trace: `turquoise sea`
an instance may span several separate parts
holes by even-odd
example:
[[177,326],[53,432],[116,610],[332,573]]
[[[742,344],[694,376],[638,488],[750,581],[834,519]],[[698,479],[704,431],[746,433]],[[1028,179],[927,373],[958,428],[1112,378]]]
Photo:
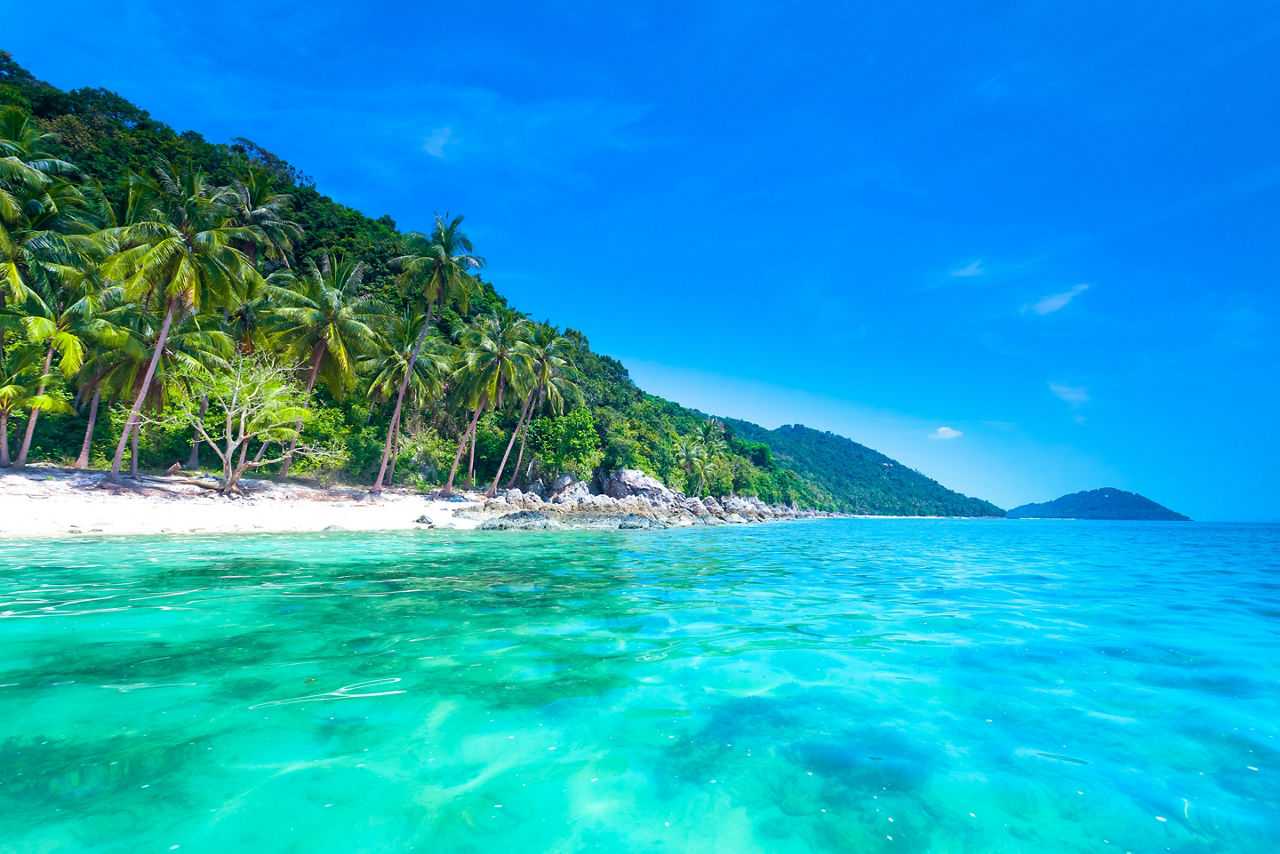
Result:
[[342,534],[0,542],[0,851],[56,851],[805,852],[1280,851],[1280,526],[941,520],[830,520],[660,532]]

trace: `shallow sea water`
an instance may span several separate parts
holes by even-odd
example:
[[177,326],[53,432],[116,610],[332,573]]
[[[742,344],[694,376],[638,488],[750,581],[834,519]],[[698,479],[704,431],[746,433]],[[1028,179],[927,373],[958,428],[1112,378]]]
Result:
[[660,532],[336,534],[0,542],[0,851],[724,851],[729,852],[1280,851],[1280,527],[1194,524],[904,520],[835,520]]

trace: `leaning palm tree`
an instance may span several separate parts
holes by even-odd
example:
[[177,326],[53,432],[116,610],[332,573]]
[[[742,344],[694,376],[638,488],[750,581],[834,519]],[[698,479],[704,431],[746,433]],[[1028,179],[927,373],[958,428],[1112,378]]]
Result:
[[0,353],[0,468],[12,466],[8,437],[8,427],[10,418],[31,408],[34,402],[32,382],[38,380],[39,349],[29,345],[19,345],[7,353]]
[[32,344],[44,347],[43,367],[15,467],[24,468],[41,411],[68,411],[60,397],[48,394],[54,355],[58,357],[58,371],[64,379],[69,379],[79,371],[85,360],[86,349],[96,343],[107,348],[123,344],[124,332],[100,315],[117,292],[99,278],[96,264],[89,258],[75,258],[75,266],[47,264],[56,275],[28,291],[22,319],[28,339]]
[[[361,367],[371,374],[369,393],[373,401],[386,402],[396,397],[407,373],[414,349],[417,345],[417,334],[425,320],[421,313],[408,310],[389,319],[384,327],[382,336],[383,348],[377,353],[361,357]],[[421,344],[404,400],[412,407],[419,407],[440,396],[452,365],[454,348],[436,336],[430,336]],[[395,435],[395,443],[388,472],[388,485],[394,480],[395,462],[398,455],[400,424],[395,422],[390,428]]]
[[[167,301],[159,293],[149,301],[119,305],[104,313],[104,317],[126,333],[123,343],[100,354],[92,363],[95,398],[143,400],[143,407],[160,410],[181,395],[198,396],[202,391],[184,386],[191,376],[228,369],[230,359],[236,348],[230,336],[222,329],[217,316],[189,314],[172,324],[161,347],[157,349]],[[94,422],[92,407],[82,447],[82,458],[86,464],[93,437]],[[132,434],[131,475],[137,477],[139,429]],[[149,381],[143,381],[154,362],[155,368]]]
[[165,161],[157,161],[151,176],[133,175],[130,180],[130,193],[139,200],[133,215],[147,218],[103,231],[101,239],[119,248],[103,267],[108,276],[123,283],[127,298],[142,302],[154,294],[164,299],[163,316],[155,347],[113,457],[111,476],[118,479],[125,447],[139,424],[140,412],[174,321],[208,306],[227,305],[251,283],[260,277],[250,260],[236,246],[261,237],[255,227],[225,226],[228,191],[210,186],[201,171],[176,171]]
[[516,312],[501,308],[495,316],[483,318],[463,334],[461,344],[465,360],[454,376],[463,398],[474,415],[463,435],[447,482],[441,493],[444,498],[450,496],[459,464],[468,442],[472,442],[472,460],[474,460],[474,437],[480,416],[491,406],[501,409],[507,389],[529,375],[532,366],[527,339],[531,329],[531,323]]
[[426,302],[426,315],[409,362],[409,369],[397,396],[379,472],[371,493],[376,494],[381,492],[394,437],[400,421],[407,385],[423,341],[432,322],[432,310],[438,307],[442,316],[447,299],[457,299],[465,310],[473,280],[469,271],[484,267],[485,260],[475,255],[472,241],[461,231],[462,215],[450,218],[447,213],[444,217],[436,215],[436,225],[429,239],[418,235],[411,235],[409,241],[410,253],[395,259],[394,263],[402,269],[401,285],[416,298]]
[[[305,389],[308,401],[318,376],[336,399],[340,399],[354,387],[358,357],[376,352],[379,342],[378,328],[386,312],[385,306],[371,296],[359,294],[365,272],[362,263],[336,252],[323,252],[317,261],[309,261],[304,270],[289,286],[270,286],[270,293],[276,304],[275,312],[279,339],[288,342],[288,358],[309,365]],[[287,477],[301,425],[293,431],[277,480]]]
[[[537,405],[549,400],[555,409],[562,411],[566,395],[575,397],[579,396],[577,387],[569,376],[576,372],[571,360],[572,343],[547,321],[533,326],[528,345],[528,357],[530,361],[530,380],[520,413],[492,483],[486,493],[487,497],[493,497],[517,436],[527,433],[527,425],[532,419]],[[511,486],[518,474],[525,446],[522,438],[520,453],[515,464]]]

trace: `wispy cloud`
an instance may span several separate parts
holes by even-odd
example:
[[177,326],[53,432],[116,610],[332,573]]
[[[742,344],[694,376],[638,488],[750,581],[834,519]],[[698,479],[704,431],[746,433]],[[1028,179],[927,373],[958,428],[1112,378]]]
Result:
[[986,270],[982,266],[982,259],[978,259],[964,267],[958,269],[952,270],[950,274],[952,277],[965,278],[982,276],[986,274]]
[[962,431],[956,430],[947,426],[940,426],[933,432],[928,435],[928,438],[934,440],[947,440],[959,438],[963,435]]
[[1050,381],[1048,385],[1051,392],[1060,399],[1067,403],[1073,408],[1080,406],[1090,401],[1089,391],[1087,387],[1079,386],[1071,386]]
[[1065,307],[1078,296],[1089,288],[1089,284],[1079,284],[1067,291],[1047,296],[1036,302],[1024,305],[1021,313],[1028,314],[1045,315],[1059,311]]
[[449,125],[433,130],[424,143],[423,148],[430,156],[437,158],[441,158],[445,157],[444,148],[450,142],[453,136],[452,128]]

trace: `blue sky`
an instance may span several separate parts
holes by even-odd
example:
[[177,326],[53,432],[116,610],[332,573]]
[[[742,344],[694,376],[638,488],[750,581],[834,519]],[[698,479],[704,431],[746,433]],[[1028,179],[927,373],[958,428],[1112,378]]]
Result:
[[642,387],[707,411],[778,425],[797,422],[846,434],[963,491],[1008,506],[1104,485],[1134,490],[1200,519],[1280,520],[1280,328],[1280,92],[1280,4],[1243,2],[890,4],[622,3],[462,4],[273,4],[171,3],[66,4],[57,39],[37,27],[8,30],[0,44],[38,76],[64,87],[113,88],[178,129],[194,128],[215,142],[246,135],[311,174],[321,190],[373,216],[389,213],[403,228],[427,228],[433,211],[461,212],[498,288],[520,309],[585,331],[599,351],[623,358]]

